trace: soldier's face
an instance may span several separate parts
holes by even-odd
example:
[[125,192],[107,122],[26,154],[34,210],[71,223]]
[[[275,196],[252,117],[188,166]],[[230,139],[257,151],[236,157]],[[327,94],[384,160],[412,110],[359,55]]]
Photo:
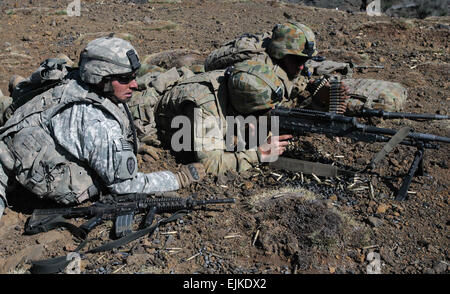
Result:
[[304,64],[308,60],[304,58],[299,56],[290,55],[286,55],[282,60],[282,66],[289,78],[291,80],[297,77],[301,72],[304,68]]
[[112,79],[111,84],[113,89],[114,95],[120,102],[124,102],[125,103],[127,102],[131,99],[133,91],[137,89],[138,85],[135,79],[136,78],[129,78],[129,80],[123,79]]

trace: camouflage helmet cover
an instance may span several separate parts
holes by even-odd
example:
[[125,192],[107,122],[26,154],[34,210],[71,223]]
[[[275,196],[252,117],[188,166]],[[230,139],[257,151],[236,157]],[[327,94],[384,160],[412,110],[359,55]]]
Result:
[[114,37],[101,37],[88,43],[86,47],[82,52],[80,58],[80,76],[83,81],[90,84],[97,84],[101,82],[104,77],[112,75],[120,75],[135,72],[140,66],[139,59],[136,51],[130,43],[122,39]]
[[231,104],[240,114],[247,115],[259,111],[269,110],[278,104],[282,99],[284,95],[284,87],[282,82],[268,65],[255,61],[248,60],[237,64],[232,68],[231,73],[228,79],[228,90]]
[[311,58],[313,56],[317,55],[317,51],[315,41],[315,36],[312,30],[305,25],[297,22],[287,22],[289,23],[279,24],[274,27],[272,33],[272,38],[267,50],[269,55],[274,58],[280,59],[289,54]]

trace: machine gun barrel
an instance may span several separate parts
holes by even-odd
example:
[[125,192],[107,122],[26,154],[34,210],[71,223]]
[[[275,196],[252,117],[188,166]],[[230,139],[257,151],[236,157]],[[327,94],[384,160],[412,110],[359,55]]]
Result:
[[[296,108],[277,107],[271,111],[271,116],[278,116],[280,119],[280,128],[299,133],[317,133],[326,134],[343,137],[349,137],[358,140],[368,142],[385,142],[390,139],[386,136],[392,136],[396,134],[397,130],[366,125],[358,122],[355,117],[350,117],[330,112],[326,112]],[[412,132],[407,135],[407,140],[401,144],[410,145],[414,145],[414,141],[423,144],[425,148],[434,148],[435,146],[426,143],[435,142],[450,143],[450,138],[429,134]]]
[[368,109],[365,108],[355,115],[361,117],[378,117],[386,119],[394,119],[399,118],[417,120],[441,120],[450,119],[450,116],[446,115],[433,114],[419,113],[412,113],[394,112],[390,112],[381,110],[373,109]]

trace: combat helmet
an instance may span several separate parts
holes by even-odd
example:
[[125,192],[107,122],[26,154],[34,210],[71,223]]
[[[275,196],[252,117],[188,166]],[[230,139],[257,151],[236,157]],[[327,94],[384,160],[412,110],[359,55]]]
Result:
[[272,39],[267,48],[267,52],[272,58],[281,59],[286,55],[295,55],[310,58],[317,55],[317,51],[315,41],[315,36],[312,30],[305,25],[297,22],[287,22],[289,23],[279,24],[274,27],[272,31]]
[[282,82],[269,65],[256,61],[249,60],[237,64],[227,70],[230,71],[227,81],[229,98],[232,106],[236,110],[241,114],[247,115],[253,113],[266,111],[273,108],[283,99],[285,90]]
[[140,68],[140,64],[138,54],[132,45],[128,42],[122,39],[111,36],[96,39],[88,43],[85,49],[81,52],[79,65],[80,71],[80,76],[83,81],[89,84],[98,84],[102,81],[104,77],[115,75],[121,75],[130,74],[136,71]]

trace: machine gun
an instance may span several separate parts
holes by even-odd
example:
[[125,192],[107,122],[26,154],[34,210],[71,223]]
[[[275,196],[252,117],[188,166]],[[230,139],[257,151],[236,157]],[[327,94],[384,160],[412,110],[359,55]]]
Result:
[[408,172],[396,197],[396,200],[404,200],[413,177],[416,173],[423,174],[423,158],[425,149],[438,149],[439,145],[435,142],[450,143],[450,138],[428,134],[411,132],[411,129],[407,127],[398,131],[393,129],[375,127],[359,123],[355,117],[349,117],[336,113],[294,108],[277,107],[271,111],[269,115],[279,117],[279,128],[290,133],[299,135],[307,133],[315,133],[341,137],[347,137],[356,141],[360,141],[369,143],[380,142],[388,142],[383,148],[375,157],[366,169],[367,170],[373,169],[378,162],[398,144],[416,147],[417,151],[415,155],[413,163]]
[[[84,240],[73,252],[79,252],[86,244],[86,239],[89,232],[97,225],[101,223],[105,220],[115,219],[116,235],[119,239],[95,248],[89,250],[88,253],[92,253],[105,251],[122,246],[147,234],[152,234],[158,226],[175,220],[192,210],[205,209],[206,205],[219,204],[235,203],[235,198],[223,199],[197,200],[190,198],[171,197],[151,198],[146,194],[129,194],[125,195],[108,195],[92,205],[87,207],[44,209],[38,209],[34,210],[26,225],[25,233],[30,235],[48,231],[60,227],[65,227],[75,236]],[[31,271],[34,273],[54,273],[63,270],[70,261],[68,257],[64,256],[47,260],[31,262],[33,265]],[[146,213],[141,229],[135,232],[131,232],[131,227],[134,215],[138,213]],[[67,218],[75,218],[78,217],[89,217],[88,221],[78,227],[66,221]],[[164,213],[174,213],[170,217],[159,220],[156,224],[152,225],[156,214],[162,214]]]

